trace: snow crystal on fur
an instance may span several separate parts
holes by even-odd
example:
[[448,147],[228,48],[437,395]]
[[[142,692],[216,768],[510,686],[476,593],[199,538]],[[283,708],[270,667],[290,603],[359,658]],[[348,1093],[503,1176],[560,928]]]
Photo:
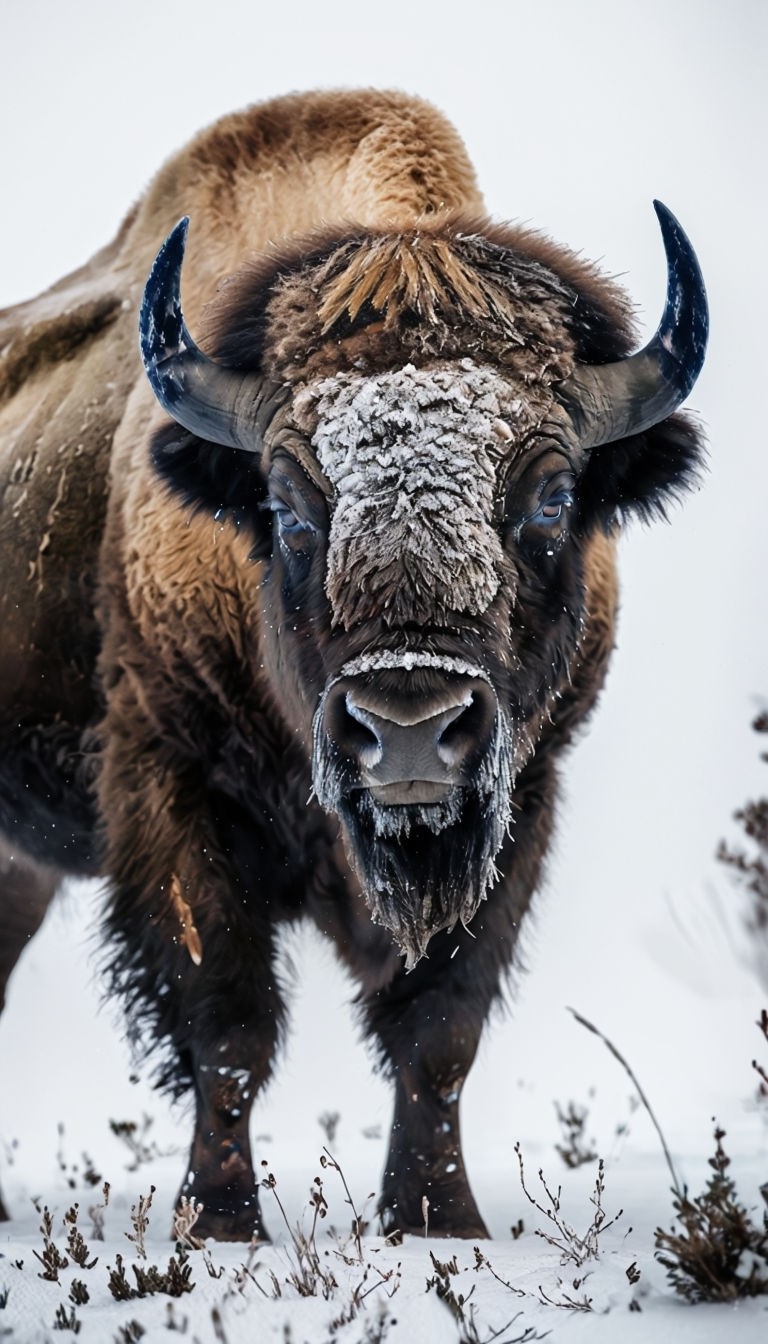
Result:
[[367,674],[372,671],[396,668],[407,671],[427,667],[477,678],[481,678],[490,684],[490,678],[481,668],[462,659],[423,651],[381,649],[361,655],[345,664],[326,690],[342,678]]
[[465,359],[448,369],[417,369],[412,365],[371,377],[346,372],[319,382],[309,393],[319,419],[312,443],[334,491],[326,586],[335,621],[348,627],[374,611],[399,621],[444,619],[450,611],[478,615],[487,609],[499,586],[503,555],[500,540],[492,524],[497,466],[510,438],[506,421],[519,410],[507,383],[494,371]]

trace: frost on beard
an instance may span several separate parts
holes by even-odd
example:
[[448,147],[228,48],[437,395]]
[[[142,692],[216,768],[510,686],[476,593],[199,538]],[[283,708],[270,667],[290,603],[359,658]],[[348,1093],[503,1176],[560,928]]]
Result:
[[415,651],[399,653],[391,650],[361,656],[347,664],[324,692],[314,720],[313,783],[319,804],[339,817],[348,855],[360,881],[373,920],[389,929],[405,955],[407,969],[412,969],[427,952],[430,939],[441,930],[469,923],[497,877],[495,861],[511,821],[511,794],[515,764],[515,742],[507,713],[500,707],[489,748],[472,780],[454,789],[444,800],[432,805],[381,806],[365,788],[351,788],[342,761],[329,751],[323,727],[323,707],[329,692],[337,679],[401,667],[407,673],[418,667],[435,667],[449,673],[487,678],[481,667],[456,659]]

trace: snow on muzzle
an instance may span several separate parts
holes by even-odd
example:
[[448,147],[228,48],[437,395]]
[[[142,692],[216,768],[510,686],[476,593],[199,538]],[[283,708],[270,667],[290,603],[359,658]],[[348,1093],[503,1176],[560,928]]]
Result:
[[[326,688],[315,718],[315,772],[324,778],[323,760],[330,758],[341,790],[366,789],[380,806],[428,805],[440,802],[454,789],[472,782],[473,768],[486,757],[497,727],[498,701],[490,682],[481,670],[457,659],[434,655],[385,651],[349,662]],[[325,806],[335,806],[331,797],[322,798],[317,779],[315,789]]]

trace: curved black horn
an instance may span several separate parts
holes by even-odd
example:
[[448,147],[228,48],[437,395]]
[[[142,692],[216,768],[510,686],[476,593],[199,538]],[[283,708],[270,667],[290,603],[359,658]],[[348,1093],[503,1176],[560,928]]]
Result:
[[211,442],[252,452],[260,451],[266,399],[276,391],[261,375],[227,368],[212,361],[197,347],[184,322],[180,299],[180,279],[189,220],[184,217],[167,237],[154,262],[145,290],[139,318],[140,347],[145,370],[154,393],[164,410],[183,427]]
[[577,428],[582,447],[590,448],[640,432],[660,422],[678,408],[690,391],[703,365],[708,333],[708,307],[703,279],[692,245],[675,217],[660,201],[654,201],[667,257],[668,279],[666,304],[662,320],[653,338],[642,350],[618,362],[601,366],[578,366],[558,390]]

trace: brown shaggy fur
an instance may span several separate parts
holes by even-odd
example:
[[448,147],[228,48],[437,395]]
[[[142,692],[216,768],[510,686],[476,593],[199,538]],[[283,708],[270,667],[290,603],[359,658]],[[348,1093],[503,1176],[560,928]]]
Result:
[[[159,1080],[177,1093],[194,1088],[198,1117],[184,1192],[205,1202],[201,1234],[244,1239],[263,1232],[248,1137],[249,1107],[270,1072],[285,1013],[273,959],[276,924],[308,914],[331,939],[360,986],[359,1014],[396,1086],[395,1123],[380,1204],[388,1227],[420,1228],[421,1195],[429,1191],[432,1232],[485,1235],[460,1156],[458,1098],[491,1005],[501,993],[522,920],[540,876],[552,824],[557,757],[597,698],[615,635],[614,522],[624,512],[657,513],[695,470],[697,436],[682,417],[572,463],[578,483],[571,527],[550,528],[546,551],[531,523],[543,478],[530,475],[529,445],[558,454],[563,421],[556,388],[576,363],[617,360],[633,343],[627,298],[589,264],[530,230],[487,222],[471,165],[457,133],[434,108],[414,97],[371,91],[291,95],[222,119],[167,163],[108,247],[37,299],[0,314],[0,629],[0,828],[21,858],[0,854],[0,932],[11,952],[0,960],[0,1001],[22,939],[35,930],[60,873],[100,873],[109,879],[108,926],[111,981],[126,1002],[135,1038],[166,1047]],[[471,935],[441,927],[408,977],[389,929],[373,924],[336,819],[308,799],[317,708],[334,679],[373,645],[393,656],[413,645],[427,651],[419,684],[425,696],[436,694],[428,658],[476,661],[516,727],[514,834],[497,852],[501,879],[472,920]],[[272,548],[265,480],[274,467],[322,538],[335,502],[315,445],[323,379],[453,368],[465,359],[508,387],[493,507],[495,581],[472,581],[463,611],[451,611],[450,583],[440,574],[441,608],[423,577],[403,618],[385,585],[354,593],[340,631],[333,629],[320,562],[289,564],[290,541]],[[165,421],[154,402],[136,353],[136,312],[159,243],[184,213],[192,218],[182,294],[187,324],[222,361],[274,378],[293,394],[269,426],[262,459],[201,442]]]

